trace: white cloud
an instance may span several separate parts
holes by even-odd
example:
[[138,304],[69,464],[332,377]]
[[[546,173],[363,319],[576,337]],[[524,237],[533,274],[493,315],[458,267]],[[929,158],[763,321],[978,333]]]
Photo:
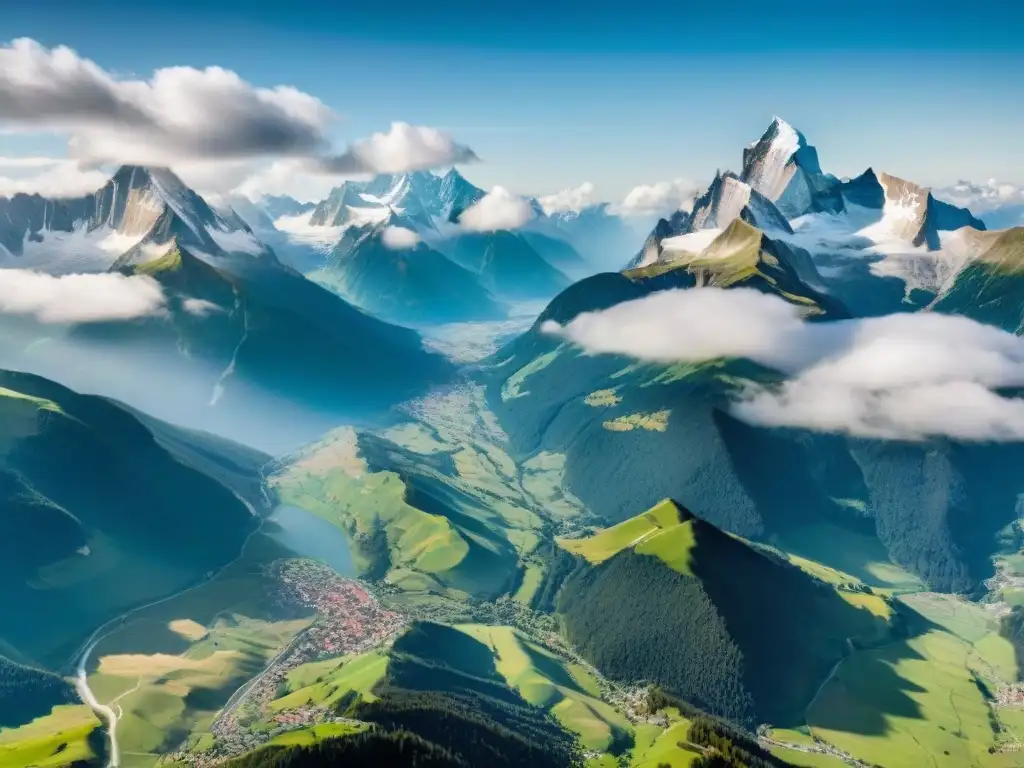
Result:
[[397,173],[435,168],[463,163],[475,162],[479,159],[471,149],[456,142],[448,133],[432,127],[411,125],[404,122],[393,122],[388,133],[379,132],[350,145],[343,154],[322,160],[323,169],[328,172],[340,174],[368,174]]
[[937,198],[968,209],[974,214],[980,216],[989,229],[998,229],[1024,225],[1024,186],[990,179],[983,183],[974,183],[967,181],[960,181],[949,187],[933,189],[933,195]]
[[772,354],[772,363],[779,364],[787,358],[785,349],[786,339],[797,336],[803,325],[793,306],[770,295],[748,289],[727,291],[714,289],[690,290],[675,289],[655,293],[643,298],[621,303],[603,311],[582,313],[563,328],[550,320],[542,328],[545,332],[558,334],[584,347],[588,352],[624,354],[647,360],[662,362],[686,361],[695,362],[721,357],[746,357],[755,359]]
[[585,182],[578,187],[564,189],[555,193],[539,197],[538,201],[546,214],[550,215],[554,213],[567,211],[578,212],[585,208],[598,202],[595,192],[595,185],[590,182]]
[[0,122],[11,128],[34,131],[45,130],[71,133],[69,148],[74,157],[94,162],[112,161],[163,164],[185,159],[253,157],[271,155],[308,155],[328,149],[324,132],[332,118],[330,110],[318,99],[289,86],[261,88],[250,85],[233,72],[220,68],[171,67],[155,70],[149,80],[120,79],[65,46],[48,49],[31,39],[21,38],[0,49]]
[[[253,86],[231,71],[216,66],[203,69],[181,66],[156,69],[147,80],[120,78],[66,47],[47,48],[26,37],[0,47],[0,129],[27,132],[50,131],[69,135],[69,156],[91,164],[125,163],[179,166],[181,162],[236,162],[264,158],[301,158],[304,172],[341,175],[395,173],[477,161],[475,153],[439,129],[394,121],[389,130],[352,143],[341,155],[331,148],[326,132],[336,116],[317,98],[285,84],[270,88]],[[259,170],[251,167],[243,175],[250,175]]]
[[970,208],[973,212],[985,212],[1009,204],[1024,204],[1024,187],[990,178],[987,182],[978,183],[962,180],[951,186],[931,190],[935,197],[958,206]]
[[496,186],[478,202],[464,211],[459,217],[459,224],[466,230],[479,232],[519,228],[534,218],[536,213],[528,201],[513,194],[503,187]]
[[165,298],[160,284],[148,276],[127,276],[117,273],[53,275],[20,269],[0,270],[0,313],[31,316],[44,323],[82,323],[115,320],[123,320],[164,314]]
[[381,235],[382,243],[388,248],[394,250],[404,250],[413,248],[419,243],[420,239],[419,235],[411,230],[403,227],[393,226],[388,226],[383,231]]
[[14,171],[14,175],[0,174],[0,197],[9,197],[17,193],[38,194],[49,197],[75,197],[93,193],[104,185],[109,179],[109,174],[99,169],[83,169],[76,161],[56,158],[34,157],[25,158],[0,158],[0,169],[10,169]]
[[673,180],[638,186],[632,189],[615,209],[622,216],[664,216],[681,209],[689,210],[698,187],[692,180],[678,178]]
[[694,362],[741,356],[787,375],[787,379],[774,388],[751,385],[734,407],[734,414],[748,422],[771,426],[784,426],[878,438],[916,440],[939,435],[961,440],[1024,440],[1024,400],[1001,395],[997,390],[1024,386],[1024,339],[966,318],[930,313],[905,314],[829,323],[805,323],[796,308],[777,297],[746,289],[702,289],[663,291],[598,312],[582,314],[563,327],[549,321],[542,329],[572,341],[593,353],[616,353],[659,362],[679,360]]

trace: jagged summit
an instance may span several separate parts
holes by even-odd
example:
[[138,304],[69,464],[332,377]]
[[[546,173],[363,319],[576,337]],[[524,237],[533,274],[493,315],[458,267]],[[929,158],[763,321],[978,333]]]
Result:
[[648,237],[640,251],[629,264],[628,268],[644,266],[672,257],[664,251],[663,241],[669,238],[695,234],[707,230],[723,230],[739,218],[762,230],[777,231],[792,234],[792,230],[786,218],[773,203],[734,173],[728,172],[718,172],[706,191],[696,199],[691,212],[678,211],[668,219],[661,219]]
[[769,199],[732,172],[717,173],[706,193],[695,200],[687,228],[689,232],[707,229],[722,229],[738,218],[742,218],[755,226],[765,229],[780,229],[787,232],[792,231],[786,219]]
[[168,168],[124,165],[95,193],[72,199],[50,199],[39,196],[17,195],[10,199],[0,198],[0,259],[9,266],[45,269],[52,272],[95,271],[107,269],[116,262],[140,263],[175,239],[207,255],[216,256],[237,253],[273,259],[273,253],[257,239],[243,219],[235,215],[222,216]]
[[789,218],[815,212],[838,212],[843,210],[843,199],[839,191],[839,179],[822,171],[816,148],[808,143],[804,135],[781,118],[775,117],[761,138],[744,150],[742,179],[758,192],[773,202]]

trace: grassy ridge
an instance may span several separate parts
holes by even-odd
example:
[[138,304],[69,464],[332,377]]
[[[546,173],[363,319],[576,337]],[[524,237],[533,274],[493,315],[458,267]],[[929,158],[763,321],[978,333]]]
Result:
[[556,602],[570,640],[602,671],[624,680],[653,679],[710,711],[747,723],[752,716],[777,723],[796,722],[833,665],[849,652],[849,637],[869,644],[887,636],[891,616],[882,597],[864,592],[850,593],[818,580],[772,553],[758,550],[669,504],[584,540],[558,543],[584,555],[580,565],[568,576]]

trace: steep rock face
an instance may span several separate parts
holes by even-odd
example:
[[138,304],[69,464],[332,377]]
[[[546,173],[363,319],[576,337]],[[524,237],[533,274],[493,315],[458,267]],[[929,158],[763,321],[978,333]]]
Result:
[[0,197],[0,245],[14,256],[20,256],[23,252],[27,241],[40,241],[44,231],[72,232],[76,227],[92,220],[95,209],[95,202],[91,196],[64,200],[50,200],[37,194],[29,195],[19,193],[10,198]]
[[316,207],[315,203],[301,202],[287,195],[268,195],[258,201],[262,209],[274,220],[283,216],[294,216],[313,211]]
[[454,167],[442,178],[438,192],[438,206],[435,214],[446,221],[453,221],[461,212],[475,204],[485,196],[484,191],[474,185],[464,178]]
[[808,144],[804,135],[776,116],[762,138],[744,150],[742,179],[756,191],[773,202],[784,215],[791,218],[809,213],[826,211],[835,213],[843,210],[843,199],[840,193],[838,179],[822,172],[816,149]]
[[646,239],[640,250],[627,265],[626,269],[631,269],[651,265],[659,261],[663,253],[662,242],[667,238],[677,236],[685,233],[689,223],[690,213],[683,211],[677,211],[668,219],[660,219]]
[[788,233],[793,232],[785,217],[770,200],[734,174],[728,172],[717,176],[703,196],[696,200],[687,227],[688,233],[704,229],[723,229],[739,218],[761,229],[779,229]]
[[664,250],[663,243],[665,239],[707,230],[725,229],[736,220],[742,220],[761,230],[778,230],[791,235],[793,231],[786,218],[770,200],[758,192],[732,172],[718,173],[704,194],[696,199],[691,212],[677,211],[671,218],[659,220],[640,251],[626,267],[635,268],[673,259],[673,254]]
[[327,198],[319,203],[313,211],[310,218],[310,224],[317,226],[336,226],[348,223],[350,216],[348,207],[364,207],[368,204],[361,196],[364,185],[358,182],[349,181],[333,189]]
[[885,202],[885,192],[880,183],[876,174],[872,168],[868,168],[864,173],[852,179],[840,183],[840,192],[846,202],[852,204],[871,209],[881,209]]
[[840,184],[840,192],[848,204],[881,211],[881,224],[893,235],[917,247],[923,247],[933,251],[941,249],[940,232],[957,230],[966,226],[983,231],[986,225],[967,210],[936,199],[928,188],[889,174],[875,171],[870,168],[854,179]]
[[348,181],[333,190],[328,197],[317,205],[309,219],[312,226],[342,226],[367,218],[362,213],[389,209],[401,214],[427,230],[435,229],[434,218],[448,219],[454,210],[461,210],[482,197],[484,193],[472,185],[453,169],[444,178],[424,171],[401,174],[382,174],[366,182]]

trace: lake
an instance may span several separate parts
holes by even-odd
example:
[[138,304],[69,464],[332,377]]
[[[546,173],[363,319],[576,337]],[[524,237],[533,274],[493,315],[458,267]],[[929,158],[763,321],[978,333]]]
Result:
[[269,536],[301,557],[305,557],[321,561],[343,576],[354,577],[358,575],[351,554],[348,538],[343,531],[325,520],[303,509],[293,506],[280,506],[268,517],[268,522],[274,524],[267,532]]

